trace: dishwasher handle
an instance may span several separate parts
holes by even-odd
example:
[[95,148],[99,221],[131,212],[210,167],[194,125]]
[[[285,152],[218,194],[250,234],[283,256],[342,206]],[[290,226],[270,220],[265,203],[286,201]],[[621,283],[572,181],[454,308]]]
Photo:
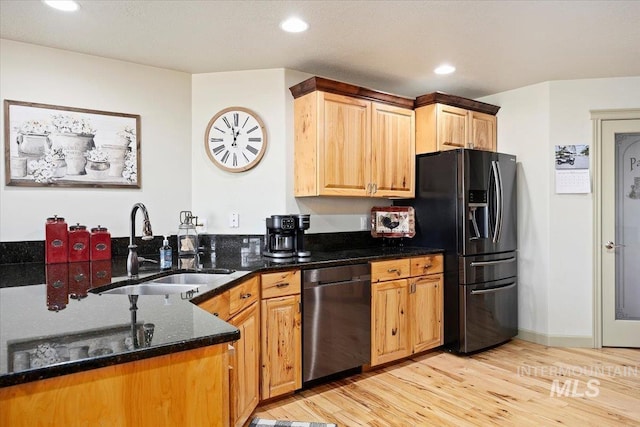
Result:
[[345,280],[337,281],[326,281],[306,282],[303,284],[303,288],[306,289],[317,287],[325,286],[338,285],[355,284],[364,283],[370,283],[371,281],[370,276],[365,277],[361,276],[360,277],[356,277]]

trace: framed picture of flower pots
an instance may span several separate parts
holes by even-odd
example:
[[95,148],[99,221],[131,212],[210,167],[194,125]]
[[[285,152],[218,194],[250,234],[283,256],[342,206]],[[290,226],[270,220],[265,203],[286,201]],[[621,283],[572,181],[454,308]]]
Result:
[[140,188],[140,116],[136,115],[17,101],[4,100],[5,184],[12,186],[47,187]]

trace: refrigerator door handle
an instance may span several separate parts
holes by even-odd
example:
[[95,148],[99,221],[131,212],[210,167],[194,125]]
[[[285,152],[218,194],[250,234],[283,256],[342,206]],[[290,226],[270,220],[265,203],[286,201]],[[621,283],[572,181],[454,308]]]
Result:
[[516,282],[514,282],[510,284],[509,285],[496,287],[487,289],[477,290],[471,290],[471,295],[485,294],[489,293],[493,293],[501,291],[512,288],[516,286]]
[[493,176],[494,185],[495,193],[495,209],[494,228],[492,238],[493,243],[497,243],[499,239],[499,223],[501,215],[501,195],[498,171],[497,161],[491,161],[491,172]]
[[510,263],[516,261],[516,257],[511,257],[509,258],[491,261],[481,261],[471,262],[470,265],[472,267],[484,266],[488,266],[500,264],[505,263]]
[[499,242],[502,234],[503,221],[504,215],[504,190],[500,165],[500,162],[496,161],[496,165],[498,174],[499,186],[499,219],[498,223],[499,223],[496,241]]

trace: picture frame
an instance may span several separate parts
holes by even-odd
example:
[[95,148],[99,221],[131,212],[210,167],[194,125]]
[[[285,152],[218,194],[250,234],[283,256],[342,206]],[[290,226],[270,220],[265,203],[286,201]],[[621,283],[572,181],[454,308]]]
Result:
[[413,207],[393,206],[387,206],[383,207],[373,207],[371,210],[371,235],[375,238],[379,237],[390,238],[402,238],[406,237],[411,238],[415,236],[415,211]]
[[40,187],[141,188],[140,164],[140,115],[113,112],[9,100],[4,100],[5,182],[7,186]]

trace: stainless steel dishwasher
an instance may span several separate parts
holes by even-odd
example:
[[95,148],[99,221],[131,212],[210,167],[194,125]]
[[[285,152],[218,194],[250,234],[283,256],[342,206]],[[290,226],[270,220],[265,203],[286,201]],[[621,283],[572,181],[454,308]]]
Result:
[[366,264],[351,265],[307,270],[303,271],[302,307],[303,311],[303,346],[302,379],[303,383],[361,366],[370,363],[371,305],[371,285],[370,266]]

